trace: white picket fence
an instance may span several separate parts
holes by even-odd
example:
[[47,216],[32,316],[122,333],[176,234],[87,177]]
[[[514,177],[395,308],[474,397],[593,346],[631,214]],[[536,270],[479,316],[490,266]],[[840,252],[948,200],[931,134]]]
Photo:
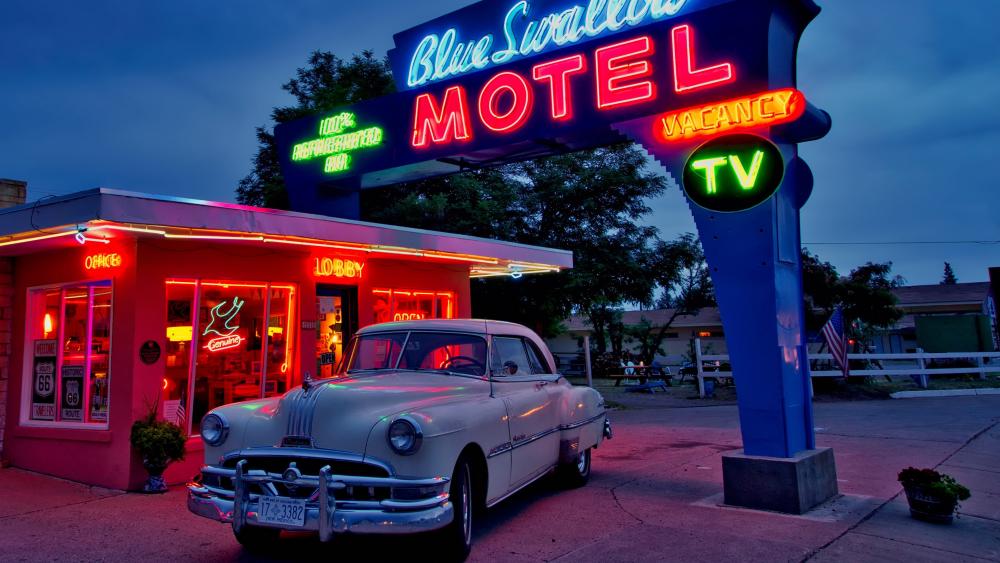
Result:
[[[928,353],[918,349],[917,353],[895,354],[849,354],[849,360],[866,360],[868,369],[851,369],[850,376],[915,376],[920,386],[927,389],[930,376],[938,375],[977,374],[980,379],[986,379],[989,374],[1000,374],[1000,352],[974,352]],[[705,397],[704,379],[709,378],[733,378],[733,372],[719,370],[720,364],[729,362],[729,356],[724,354],[703,354],[700,339],[695,340],[695,366],[700,397]],[[976,366],[947,368],[927,367],[928,360],[947,360],[949,359],[971,359],[975,361]],[[829,370],[810,370],[811,377],[843,377],[842,372],[838,368]],[[811,354],[809,358],[811,367],[816,361],[826,361],[833,367],[833,356],[828,354]],[[886,366],[878,367],[883,361],[892,363]]]

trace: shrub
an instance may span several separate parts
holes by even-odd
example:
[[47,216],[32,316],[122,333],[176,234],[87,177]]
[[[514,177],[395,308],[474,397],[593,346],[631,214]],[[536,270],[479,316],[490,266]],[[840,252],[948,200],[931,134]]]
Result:
[[145,418],[134,423],[131,430],[130,440],[132,445],[150,466],[165,466],[171,462],[183,459],[186,439],[184,430],[178,426],[169,422],[156,420],[155,412]]
[[901,471],[898,476],[898,480],[905,487],[920,487],[927,493],[949,502],[963,501],[971,497],[971,493],[968,488],[960,484],[951,476],[929,469],[919,469],[910,467]]

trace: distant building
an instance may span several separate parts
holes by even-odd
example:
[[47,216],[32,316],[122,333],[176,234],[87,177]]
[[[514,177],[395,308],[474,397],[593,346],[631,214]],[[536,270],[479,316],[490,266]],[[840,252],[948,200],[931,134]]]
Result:
[[894,353],[914,351],[918,348],[931,352],[988,351],[997,349],[995,330],[997,320],[990,282],[904,286],[894,290],[899,308],[903,310],[904,316],[896,325],[882,334],[875,344],[877,352]]
[[[904,315],[896,325],[882,332],[874,341],[875,353],[899,353],[912,352],[919,348],[929,352],[990,351],[999,349],[996,288],[1000,287],[1000,268],[992,268],[990,272],[993,280],[992,291],[990,282],[904,286],[893,290]],[[701,338],[703,354],[724,354],[728,352],[718,307],[702,308],[697,315],[679,315],[667,331],[656,358],[665,365],[679,365],[687,361],[691,353],[692,341]],[[574,361],[583,351],[584,336],[590,336],[593,341],[593,330],[586,315],[574,315],[564,321],[565,333],[547,341],[553,353],[564,362]],[[667,322],[673,314],[673,309],[623,311],[622,322],[627,326],[636,326],[646,319],[655,329]],[[631,352],[638,352],[638,344],[626,341],[623,348]],[[810,342],[810,349],[815,352],[820,347],[818,336]]]
[[[690,354],[692,340],[701,338],[703,353],[708,354],[726,354],[727,350],[720,313],[717,307],[708,307],[700,310],[697,315],[679,315],[668,329],[659,348],[665,353],[656,355],[657,360],[666,365],[680,365],[687,361]],[[565,359],[582,353],[584,336],[593,336],[593,330],[586,315],[573,315],[563,322],[566,332],[560,336],[547,340],[550,349],[557,357]],[[623,311],[622,322],[627,326],[637,326],[645,319],[650,322],[654,329],[658,329],[672,317],[674,312],[671,308],[657,310],[631,311]],[[627,338],[623,349],[635,353],[639,347],[637,343],[628,343]]]

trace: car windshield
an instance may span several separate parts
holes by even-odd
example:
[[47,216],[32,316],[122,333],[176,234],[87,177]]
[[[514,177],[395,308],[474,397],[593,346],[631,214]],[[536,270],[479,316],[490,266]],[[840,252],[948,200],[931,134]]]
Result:
[[487,345],[484,337],[468,334],[444,332],[386,332],[366,334],[353,339],[349,347],[346,364],[348,374],[366,371],[393,369],[413,371],[432,371],[481,377],[486,374]]

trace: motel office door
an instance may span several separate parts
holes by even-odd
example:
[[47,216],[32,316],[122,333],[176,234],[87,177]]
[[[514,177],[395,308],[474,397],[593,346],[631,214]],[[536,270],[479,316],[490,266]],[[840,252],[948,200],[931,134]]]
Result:
[[316,343],[316,369],[314,377],[319,378],[331,377],[342,358],[345,348],[351,337],[358,329],[358,287],[319,284],[316,292],[317,306]]

